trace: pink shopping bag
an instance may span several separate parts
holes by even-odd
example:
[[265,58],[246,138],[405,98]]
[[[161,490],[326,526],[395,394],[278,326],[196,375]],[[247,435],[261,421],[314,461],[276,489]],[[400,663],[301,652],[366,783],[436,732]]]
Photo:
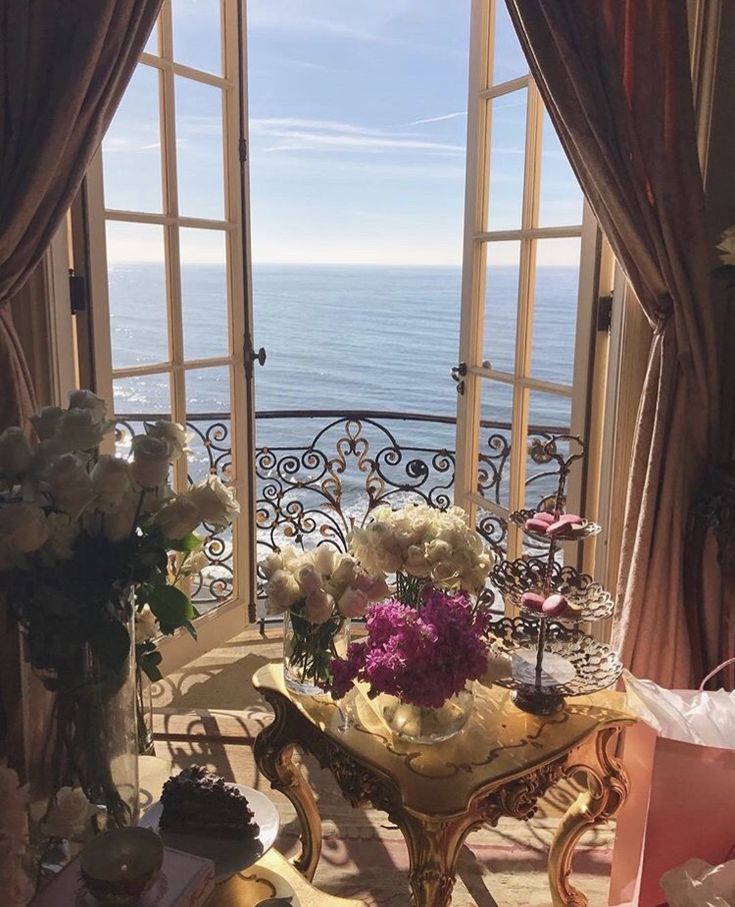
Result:
[[705,746],[657,736],[655,730],[640,722],[626,731],[622,758],[630,779],[630,795],[618,815],[608,904],[635,907],[657,907],[666,903],[660,884],[660,878],[666,872],[696,856],[714,865],[726,861],[735,843],[735,750],[716,746]]

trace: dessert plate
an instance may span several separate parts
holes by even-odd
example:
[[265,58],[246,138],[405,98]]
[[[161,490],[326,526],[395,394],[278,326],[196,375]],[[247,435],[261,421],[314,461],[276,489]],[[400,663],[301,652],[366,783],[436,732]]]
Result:
[[158,832],[166,846],[209,859],[214,863],[216,882],[222,881],[254,864],[274,844],[279,828],[279,816],[275,806],[263,793],[243,785],[234,784],[235,788],[246,798],[260,828],[259,834],[255,839],[243,840],[205,835],[177,833],[159,830],[159,821],[164,808],[159,800],[152,804],[138,822],[139,826],[151,828]]

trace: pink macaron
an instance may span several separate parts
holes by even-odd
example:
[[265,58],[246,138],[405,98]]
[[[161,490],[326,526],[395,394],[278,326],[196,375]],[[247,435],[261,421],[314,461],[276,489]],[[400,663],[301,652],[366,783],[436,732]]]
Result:
[[522,606],[530,610],[541,612],[545,601],[544,596],[538,593],[530,591],[523,593],[521,600]]
[[557,535],[562,535],[566,531],[576,525],[581,525],[583,522],[583,518],[575,514],[565,514],[559,517],[560,518],[546,527],[546,535],[553,537]]
[[557,617],[566,611],[568,607],[568,602],[565,596],[558,593],[554,593],[546,598],[542,603],[541,612],[548,617]]

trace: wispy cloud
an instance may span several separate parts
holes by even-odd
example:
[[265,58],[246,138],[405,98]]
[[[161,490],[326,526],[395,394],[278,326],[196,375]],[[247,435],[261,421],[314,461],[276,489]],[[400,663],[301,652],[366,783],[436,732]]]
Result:
[[425,138],[418,138],[413,134],[384,130],[335,121],[298,118],[253,118],[250,123],[252,134],[279,140],[274,144],[270,144],[263,150],[273,152],[304,150],[334,150],[376,152],[393,151],[409,151],[439,154],[464,154],[464,146]]
[[453,119],[467,116],[467,111],[459,111],[437,116],[420,119],[403,124],[400,125],[403,127],[410,127]]

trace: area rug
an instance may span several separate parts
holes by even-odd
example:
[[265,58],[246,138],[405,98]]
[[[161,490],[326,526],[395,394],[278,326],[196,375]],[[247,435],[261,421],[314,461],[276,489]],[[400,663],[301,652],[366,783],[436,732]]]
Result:
[[[250,684],[250,677],[259,666],[279,657],[276,642],[259,640],[251,633],[209,653],[157,687],[155,694],[159,709],[155,722],[157,754],[181,768],[193,763],[203,764],[227,778],[267,792],[279,810],[282,827],[276,847],[290,857],[298,852],[299,824],[289,800],[271,789],[255,765],[252,748],[256,735],[271,719],[271,712]],[[401,833],[377,810],[351,808],[341,795],[330,774],[306,756],[303,767],[316,794],[323,821],[322,856],[314,882],[320,889],[338,896],[361,899],[370,906],[408,907],[408,855]],[[452,907],[548,907],[551,901],[545,872],[548,847],[560,816],[576,792],[561,787],[542,801],[538,816],[526,824],[503,819],[497,828],[483,827],[469,837],[459,859]],[[613,828],[602,828],[583,836],[574,862],[575,884],[588,896],[591,907],[604,907],[607,903]]]

